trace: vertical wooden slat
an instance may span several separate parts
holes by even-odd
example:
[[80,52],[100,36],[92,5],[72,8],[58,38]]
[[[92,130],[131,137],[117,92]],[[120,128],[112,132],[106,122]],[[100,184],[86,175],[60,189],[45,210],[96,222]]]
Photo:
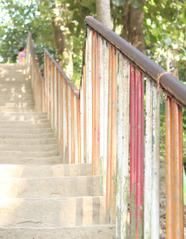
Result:
[[74,151],[75,149],[74,156],[74,163],[78,163],[78,141],[77,143],[78,139],[78,130],[77,132],[78,128],[78,124],[77,113],[77,101],[78,99],[76,95],[74,95]]
[[63,98],[62,102],[63,112],[63,118],[62,123],[63,123],[62,127],[63,141],[63,162],[66,163],[67,161],[67,142],[68,144],[67,135],[67,107],[66,109],[67,105],[66,90],[66,85],[63,77],[62,84],[62,88],[63,94],[62,92]]
[[107,172],[107,191],[106,204],[107,206],[109,219],[112,221],[114,217],[115,213],[115,190],[116,174],[115,169],[116,171],[116,118],[117,100],[117,96],[116,91],[117,93],[116,74],[116,54],[115,49],[111,46],[109,46],[109,98],[108,119],[108,146],[107,144],[108,150]]
[[100,161],[99,163],[100,157],[100,132],[99,128],[100,116],[100,106],[99,108],[100,100],[100,71],[99,67],[100,61],[99,63],[100,51],[98,37],[96,32],[94,32],[92,36],[92,51],[93,55],[92,56],[92,129],[93,127],[92,134],[92,169],[93,175],[100,173]]
[[103,190],[105,196],[106,194],[106,185],[107,165],[107,145],[108,121],[108,91],[109,73],[108,75],[109,69],[109,49],[107,44],[106,41],[100,38],[100,62],[102,62],[102,64],[100,64],[100,73],[101,77],[100,82],[100,162],[101,172],[103,176]]
[[[81,159],[79,160],[79,164],[80,162],[82,163],[86,162],[85,155],[86,157],[86,140],[85,142],[86,136],[86,65],[84,65],[83,68],[82,83],[80,91],[79,108],[80,106],[78,114],[80,115],[80,122],[79,127],[81,130],[80,142]],[[85,53],[86,58],[87,56],[87,48],[86,46]],[[87,46],[87,42],[86,40],[86,44]]]
[[71,135],[70,134],[71,140],[71,150],[70,148],[71,154],[71,163],[75,163],[75,129],[74,125],[75,117],[75,110],[74,95],[73,91],[71,89],[71,102],[70,100],[71,107],[70,105],[71,109],[71,123],[70,127]]
[[53,130],[54,128],[54,65],[52,61],[51,66],[51,126]]
[[145,172],[144,205],[144,239],[159,239],[159,216],[160,218],[159,211],[159,133],[160,125],[159,127],[160,117],[160,95],[159,91],[153,82],[149,79],[147,79],[146,84],[146,132],[145,155]]
[[166,237],[170,239],[184,239],[183,206],[183,152],[183,148],[182,119],[182,113],[180,108],[177,104],[171,97],[167,97],[166,106],[166,197],[167,201],[166,214]]
[[129,103],[130,81],[130,65],[128,61],[119,53],[118,65],[117,82],[118,93],[117,99],[118,103],[117,110],[117,165],[117,214],[116,223],[117,227],[116,234],[117,238],[129,238],[128,215],[129,193]]
[[130,165],[130,182],[131,200],[130,204],[131,208],[131,227],[130,232],[132,238],[143,238],[143,193],[144,173],[143,168],[144,170],[144,105],[143,100],[144,102],[143,82],[142,73],[133,66],[131,64],[131,81],[130,85],[131,91],[131,97],[130,102],[131,106],[130,113],[130,158],[131,156]]
[[92,79],[91,81],[92,77],[92,31],[88,30],[87,33],[87,42],[86,61],[86,91],[85,89],[86,95],[86,137],[85,141],[86,145],[86,154],[85,158],[87,163],[92,163]]
[[70,94],[69,89],[67,83],[66,84],[66,119],[67,135],[67,142],[66,149],[67,147],[66,158],[67,162],[70,163],[70,154],[69,156],[70,149],[69,151],[70,145],[70,135],[69,131],[70,123],[70,109],[71,111],[69,102],[70,98]]
[[58,123],[59,127],[58,134],[58,139],[60,146],[60,151],[63,158],[64,155],[64,141],[63,126],[64,122],[63,121],[64,108],[63,95],[63,79],[61,75],[59,73],[58,84]]
[[80,115],[80,100],[78,97],[76,103],[77,104],[76,108],[77,106],[77,143],[78,157],[78,161],[76,162],[81,163],[81,152],[82,154],[81,149],[81,143],[83,143],[82,138],[81,140],[82,134],[81,122]]

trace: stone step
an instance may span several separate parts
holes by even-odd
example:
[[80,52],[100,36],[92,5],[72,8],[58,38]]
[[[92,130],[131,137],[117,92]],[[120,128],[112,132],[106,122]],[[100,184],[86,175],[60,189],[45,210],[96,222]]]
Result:
[[44,156],[43,153],[38,153],[38,151],[36,155],[36,153],[16,153],[12,151],[10,155],[10,152],[9,155],[0,155],[0,164],[32,164],[36,165],[51,164],[58,164],[62,162],[62,158],[58,154],[54,155],[53,153],[51,154],[46,152]]
[[0,198],[9,197],[17,198],[38,199],[46,199],[44,198],[51,199],[59,199],[63,197],[91,196],[102,196],[101,178],[98,176],[79,176],[71,177],[73,176],[57,177],[24,178],[6,177],[9,175],[4,174],[0,176]]
[[[49,165],[51,164],[41,165],[35,165],[15,164],[1,164],[0,167],[0,176],[7,177],[25,177],[30,178],[37,177],[35,178],[45,177],[76,176],[87,176],[92,174],[92,168],[91,164],[57,164]],[[62,159],[58,157],[58,162]]]
[[115,225],[106,224],[104,225],[93,225],[87,226],[65,227],[18,227],[10,227],[8,228],[4,227],[0,227],[0,238],[7,239],[116,239]]
[[29,144],[0,144],[0,153],[4,152],[5,151],[11,151],[26,152],[24,153],[29,152],[40,152],[44,151],[46,152],[53,151],[57,151],[58,147],[59,146],[55,143],[53,144],[41,144],[43,145],[37,144],[31,144],[33,145]]
[[61,199],[31,199],[17,198],[1,198],[0,205],[0,227],[8,226],[15,227],[13,226],[26,227],[38,227],[71,226],[89,225],[96,224],[103,224],[107,223],[106,219],[105,206],[105,198],[101,196],[97,196],[93,197],[69,197]]

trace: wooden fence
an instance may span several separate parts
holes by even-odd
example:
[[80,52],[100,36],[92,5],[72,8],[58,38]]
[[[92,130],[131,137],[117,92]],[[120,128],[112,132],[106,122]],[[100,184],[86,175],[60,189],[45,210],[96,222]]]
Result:
[[166,152],[166,239],[184,239],[183,216],[183,181],[182,177],[183,151],[182,108],[186,106],[186,87],[173,76],[165,71],[124,40],[91,17],[86,18],[87,29],[85,55],[82,80],[80,90],[76,89],[72,82],[68,79],[64,73],[48,52],[45,52],[44,62],[44,80],[38,73],[38,66],[35,62],[32,47],[26,49],[30,53],[31,65],[30,70],[36,102],[41,99],[42,110],[47,112],[51,124],[57,136],[63,163],[92,163],[92,175],[103,174],[103,184],[107,208],[107,217],[111,223],[116,221],[117,230],[117,238],[132,238],[159,239],[160,235],[159,184],[160,160],[159,151],[160,129],[160,95],[165,94],[166,114],[166,140],[165,144]]

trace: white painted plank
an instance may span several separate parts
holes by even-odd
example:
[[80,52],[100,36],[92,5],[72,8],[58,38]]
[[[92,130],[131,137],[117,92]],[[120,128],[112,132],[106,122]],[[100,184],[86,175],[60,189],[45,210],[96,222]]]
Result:
[[144,239],[159,239],[159,120],[160,122],[159,115],[159,92],[156,87],[154,83],[149,79],[147,79],[146,84],[146,131],[145,154],[145,171],[144,206]]
[[122,53],[117,53],[118,59],[117,85],[117,93],[118,97],[117,102],[117,185],[116,206],[117,210],[116,227],[117,238],[128,238],[128,211],[129,189],[129,132],[130,128],[129,123],[129,107],[130,85],[130,65],[128,61],[120,54]]
[[86,58],[86,162],[88,163],[92,163],[92,31],[88,29],[87,32]]
[[99,39],[100,43],[100,62],[102,63],[100,66],[100,116],[100,151],[101,169],[103,177],[103,187],[104,195],[106,195],[106,182],[107,162],[107,138],[108,132],[107,134],[108,124],[108,83],[109,77],[108,72],[109,74],[109,50],[106,41],[102,39]]

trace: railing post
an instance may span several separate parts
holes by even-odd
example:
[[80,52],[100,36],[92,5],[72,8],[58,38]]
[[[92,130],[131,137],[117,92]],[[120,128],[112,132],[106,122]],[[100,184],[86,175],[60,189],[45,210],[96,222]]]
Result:
[[182,118],[182,114],[181,109],[177,103],[170,97],[167,97],[166,106],[166,197],[167,201],[166,214],[166,238],[171,239],[183,239],[184,237],[183,209],[183,145]]

